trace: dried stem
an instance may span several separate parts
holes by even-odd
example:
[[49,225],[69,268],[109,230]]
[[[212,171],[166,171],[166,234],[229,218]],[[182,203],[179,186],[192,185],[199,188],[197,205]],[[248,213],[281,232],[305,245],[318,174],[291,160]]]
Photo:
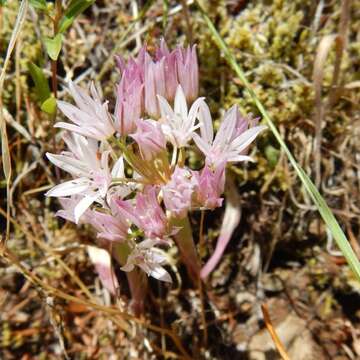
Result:
[[343,0],[341,7],[341,13],[338,32],[338,40],[336,44],[336,55],[334,67],[333,74],[332,82],[327,107],[331,107],[336,101],[339,93],[338,89],[338,85],[340,76],[340,70],[344,52],[346,48],[347,42],[347,34],[348,26],[350,18],[350,12],[351,0]]
[[186,0],[181,0],[182,8],[184,16],[186,23],[186,27],[187,27],[186,31],[189,44],[192,44],[193,37],[192,34],[192,28],[190,19],[190,15],[187,2]]
[[179,228],[180,229],[174,236],[175,241],[180,251],[181,256],[182,260],[186,266],[188,273],[192,280],[195,285],[197,284],[200,271],[200,265],[198,256],[194,242],[193,237],[191,225],[188,216],[183,217],[185,218],[177,217],[172,217],[170,220],[170,225],[175,228]]
[[[351,0],[343,0],[341,10],[341,16],[339,26],[338,34],[328,35],[322,38],[318,47],[316,57],[314,64],[313,78],[315,93],[315,119],[316,131],[314,148],[315,158],[315,183],[318,189],[320,187],[321,179],[321,153],[322,131],[322,123],[327,110],[329,108],[335,103],[339,93],[338,88],[341,64],[347,40],[347,31],[350,14],[350,6]],[[325,63],[331,48],[335,42],[336,55],[331,86],[328,101],[324,104],[322,100],[322,87],[324,68]]]
[[283,360],[290,360],[290,359],[274,328],[272,324],[268,310],[268,308],[266,304],[262,304],[261,307],[266,327],[269,332],[272,339],[280,355]]
[[[10,234],[10,223],[9,219],[10,215],[10,186],[12,174],[11,156],[9,146],[6,125],[3,112],[4,107],[2,100],[4,85],[6,71],[14,48],[17,40],[25,21],[28,7],[28,0],[23,0],[20,5],[17,17],[3,63],[0,73],[0,136],[2,161],[2,165],[5,177],[6,183],[7,211],[5,237],[1,241],[1,245],[4,245],[9,238]],[[2,17],[3,13],[0,13],[0,17]]]

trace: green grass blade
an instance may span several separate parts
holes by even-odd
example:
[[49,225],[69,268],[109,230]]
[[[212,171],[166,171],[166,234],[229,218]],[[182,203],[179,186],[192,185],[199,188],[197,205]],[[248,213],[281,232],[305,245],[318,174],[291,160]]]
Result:
[[242,82],[272,132],[289,159],[297,174],[316,206],[323,219],[330,231],[342,253],[356,277],[360,281],[360,264],[344,233],[332,212],[323,198],[311,180],[294,158],[271,119],[269,115],[256,95],[240,66],[238,64],[235,57],[227,46],[209,18],[199,4],[197,3],[199,8],[206,23],[214,38],[216,44],[223,53],[225,58]]

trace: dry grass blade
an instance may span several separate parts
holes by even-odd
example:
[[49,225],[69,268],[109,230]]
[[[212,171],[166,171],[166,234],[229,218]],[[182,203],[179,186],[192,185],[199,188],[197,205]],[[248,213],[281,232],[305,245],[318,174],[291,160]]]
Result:
[[324,72],[325,63],[331,48],[333,44],[337,39],[337,35],[327,35],[321,40],[317,50],[317,52],[314,64],[313,75],[313,79],[315,94],[315,128],[316,130],[314,151],[315,155],[315,185],[319,188],[321,181],[321,170],[320,166],[321,162],[321,149],[322,131],[322,127],[323,119],[325,111],[325,107],[322,101],[322,87]]
[[[341,63],[347,40],[346,37],[349,19],[350,6],[351,0],[343,0],[341,10],[341,15],[338,34],[334,34],[323,37],[319,44],[316,55],[313,71],[313,79],[315,94],[315,125],[316,129],[315,144],[315,185],[319,188],[321,181],[321,151],[322,129],[322,122],[327,109],[335,102],[338,94],[337,88],[339,80]],[[329,99],[325,105],[322,101],[322,87],[325,64],[329,53],[334,43],[335,43],[336,55],[331,86],[330,90]]]
[[3,67],[0,74],[0,94],[2,95],[5,76],[6,71],[11,55],[16,43],[16,41],[20,33],[20,32],[25,20],[28,7],[28,2],[27,0],[23,0],[20,6],[19,10],[10,41],[8,46],[4,63]]
[[[5,58],[3,67],[0,74],[0,127],[2,150],[2,157],[3,169],[6,179],[7,199],[9,199],[10,190],[11,172],[11,158],[9,150],[8,140],[6,128],[6,123],[3,114],[3,106],[2,99],[5,76],[7,67],[9,63],[10,58],[20,32],[25,20],[27,12],[28,6],[28,0],[23,0],[20,6],[17,18],[7,50]],[[7,201],[7,217],[6,234],[5,241],[9,238],[10,228],[10,222],[8,218],[10,213],[10,203],[11,202]]]
[[328,105],[330,108],[336,100],[339,93],[338,89],[338,85],[340,76],[340,70],[344,52],[345,51],[348,39],[347,38],[348,27],[350,18],[350,10],[351,0],[343,0],[341,7],[341,15],[339,25],[338,35],[338,39],[336,49],[337,55],[335,59],[332,82],[329,96]]
[[290,360],[290,359],[274,328],[271,321],[267,306],[264,304],[262,304],[261,307],[266,327],[269,332],[272,339],[280,355],[283,360]]

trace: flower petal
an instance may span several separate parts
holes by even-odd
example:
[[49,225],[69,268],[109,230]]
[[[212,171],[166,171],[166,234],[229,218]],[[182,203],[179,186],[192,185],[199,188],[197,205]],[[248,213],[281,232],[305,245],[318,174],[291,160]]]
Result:
[[89,175],[89,171],[87,166],[81,161],[77,159],[67,156],[48,153],[46,153],[47,158],[55,165],[60,168],[68,172],[74,176],[79,177],[86,177]]
[[175,96],[174,105],[174,113],[180,115],[182,119],[186,119],[188,115],[188,109],[185,95],[183,90],[181,86],[179,85],[177,88]]
[[241,217],[240,198],[235,185],[232,180],[229,184],[228,191],[226,195],[226,204],[225,211],[219,237],[217,241],[216,247],[214,252],[210,258],[202,269],[200,275],[202,279],[205,279],[215,268],[221,259],[227,245],[231,238],[234,231],[238,225]]
[[160,280],[166,282],[172,283],[172,281],[171,277],[167,271],[161,266],[160,265],[156,265],[149,271],[149,275],[153,277],[158,280]]
[[209,156],[211,152],[211,146],[201,137],[198,134],[194,133],[193,135],[193,139],[195,143],[199,149],[205,156]]
[[94,202],[100,197],[100,195],[97,191],[95,194],[91,195],[85,195],[83,199],[75,206],[74,213],[75,222],[77,225],[80,219],[80,218],[91,205]]
[[56,128],[60,128],[68,130],[83,136],[90,137],[90,138],[102,140],[104,137],[103,133],[96,130],[92,127],[86,126],[88,125],[83,125],[79,126],[71,124],[64,122],[58,122],[53,126]]
[[214,135],[212,120],[209,108],[207,104],[203,101],[200,105],[199,108],[199,112],[198,114],[199,120],[201,124],[200,131],[202,139],[208,143],[212,143]]
[[55,186],[46,193],[45,196],[58,197],[63,197],[70,196],[72,195],[81,193],[87,190],[89,186],[89,179],[87,178],[77,178],[79,179],[72,180],[59,184]]
[[239,136],[236,139],[232,141],[231,146],[231,150],[234,150],[240,153],[246,149],[255,139],[259,134],[267,128],[266,126],[257,126],[247,130]]
[[122,155],[115,163],[113,166],[111,173],[112,178],[120,178],[124,177],[124,161]]
[[111,258],[109,253],[105,250],[97,247],[91,246],[87,246],[87,250],[88,254],[98,273],[101,281],[104,287],[110,291],[110,293],[115,294],[117,289],[119,286],[115,273],[113,271],[111,264]]
[[89,115],[75,106],[69,103],[59,100],[57,102],[58,107],[63,114],[70,120],[74,123],[80,126],[83,125],[87,124],[94,123],[94,119]]
[[236,105],[234,105],[226,112],[222,121],[219,129],[217,133],[214,141],[213,144],[214,148],[219,146],[223,147],[230,143],[230,141],[234,133],[235,128],[237,120],[237,109]]
[[167,100],[163,97],[159,95],[157,95],[158,100],[160,109],[161,116],[165,121],[174,117],[175,114],[174,113],[172,109]]
[[236,155],[232,156],[229,156],[227,159],[228,162],[238,162],[247,161],[254,162],[254,159],[249,156],[243,155]]

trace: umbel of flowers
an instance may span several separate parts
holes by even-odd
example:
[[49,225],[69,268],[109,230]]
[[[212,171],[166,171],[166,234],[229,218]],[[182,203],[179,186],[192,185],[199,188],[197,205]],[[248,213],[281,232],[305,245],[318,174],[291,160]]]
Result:
[[[114,114],[109,112],[107,101],[103,101],[92,82],[87,91],[71,82],[68,87],[75,104],[58,101],[58,107],[70,122],[58,122],[55,126],[64,129],[63,138],[68,149],[59,154],[47,154],[48,159],[55,165],[70,174],[72,178],[57,185],[47,192],[47,196],[59,197],[63,208],[56,215],[78,224],[90,224],[97,233],[97,247],[90,247],[89,254],[97,268],[101,281],[112,293],[119,286],[111,266],[118,266],[127,273],[136,311],[141,311],[146,284],[146,274],[162,281],[171,282],[171,276],[164,267],[168,261],[168,249],[175,241],[190,275],[196,280],[200,274],[200,264],[192,236],[188,215],[190,211],[209,210],[222,206],[227,163],[252,160],[246,153],[250,144],[265,127],[257,125],[257,121],[250,116],[243,117],[236,106],[231,107],[225,114],[215,135],[210,110],[203,97],[198,97],[198,64],[195,46],[185,48],[179,47],[170,52],[163,40],[153,58],[143,46],[137,57],[126,62],[120,57],[116,58],[122,77],[116,88],[116,102]],[[187,165],[185,148],[195,145],[203,157],[203,168],[193,169]]]

